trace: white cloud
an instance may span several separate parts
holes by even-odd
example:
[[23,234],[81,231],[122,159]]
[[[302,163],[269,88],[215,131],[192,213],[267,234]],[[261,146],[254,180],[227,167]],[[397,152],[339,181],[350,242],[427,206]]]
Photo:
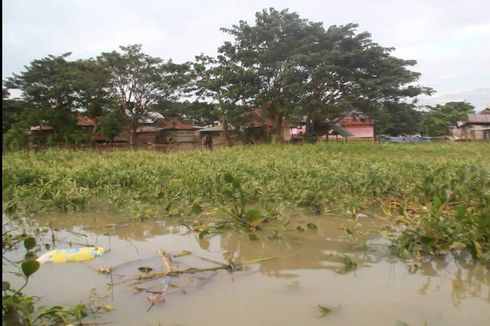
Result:
[[444,104],[448,102],[463,101],[470,103],[475,107],[477,111],[486,107],[490,105],[490,87],[486,88],[483,88],[466,90],[453,93],[436,94],[436,95],[430,97],[428,96],[419,96],[419,105],[429,105]]
[[490,51],[490,26],[489,22],[490,0],[413,0],[409,1],[393,0],[301,0],[252,0],[248,1],[226,0],[193,1],[189,0],[172,1],[150,0],[111,0],[97,1],[75,0],[3,0],[3,7],[3,78],[21,70],[33,60],[51,54],[60,54],[72,50],[74,58],[84,58],[96,56],[101,52],[116,50],[120,45],[143,44],[143,50],[152,55],[180,62],[193,59],[194,55],[201,53],[215,54],[217,48],[228,36],[220,31],[219,27],[229,27],[242,19],[253,23],[254,13],[270,6],[279,9],[288,8],[313,21],[322,21],[326,27],[333,24],[360,23],[359,31],[371,31],[374,40],[384,46],[396,48],[395,55],[407,59],[414,59],[419,62],[413,69],[422,73],[421,85],[434,87],[442,94],[451,94],[464,89],[478,89],[490,86],[490,65],[488,59]]

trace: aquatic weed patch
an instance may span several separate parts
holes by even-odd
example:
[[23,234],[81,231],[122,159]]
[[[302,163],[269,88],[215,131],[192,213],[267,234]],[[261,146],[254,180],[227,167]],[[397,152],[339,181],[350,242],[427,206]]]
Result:
[[[459,230],[448,243],[449,248],[454,241],[464,243],[476,253],[488,251],[488,236],[485,226],[488,220],[486,209],[489,205],[490,171],[490,143],[438,144],[319,143],[312,145],[268,145],[226,148],[208,152],[162,153],[145,151],[107,152],[52,150],[36,153],[22,152],[4,154],[2,171],[3,205],[5,211],[65,210],[82,209],[94,199],[125,209],[141,220],[155,217],[190,216],[196,204],[206,214],[215,218],[226,217],[236,203],[233,196],[226,196],[223,190],[230,186],[223,177],[227,174],[240,182],[241,196],[248,207],[244,211],[252,209],[263,211],[285,204],[289,207],[303,207],[317,213],[355,211],[376,207],[383,209],[389,215],[402,210],[412,221],[404,225],[406,233],[397,233],[400,237],[397,244],[407,252],[415,255],[433,250],[420,250],[420,246],[404,246],[404,239],[413,244],[421,241],[410,232],[424,233],[423,239],[432,236],[437,239],[438,232],[429,232],[426,226],[443,218],[445,226],[452,225]],[[466,209],[465,217],[458,220],[456,212]],[[437,214],[430,208],[438,205],[442,207]],[[440,230],[444,234],[454,234],[449,230]],[[447,244],[441,240],[434,245]]]

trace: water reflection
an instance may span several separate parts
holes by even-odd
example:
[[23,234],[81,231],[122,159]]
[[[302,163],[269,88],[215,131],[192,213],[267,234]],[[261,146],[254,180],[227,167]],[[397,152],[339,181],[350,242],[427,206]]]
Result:
[[426,282],[422,284],[419,290],[420,294],[426,294],[429,290],[436,291],[440,289],[440,283],[431,284],[431,279],[437,276],[446,278],[451,280],[451,292],[453,304],[458,307],[463,300],[470,297],[480,299],[490,303],[490,270],[481,264],[474,261],[468,256],[451,256],[441,257],[432,261],[421,263],[419,269],[420,274],[428,276]]
[[225,263],[231,257],[238,263],[262,258],[277,257],[278,259],[255,265],[256,271],[265,276],[287,281],[291,288],[297,288],[304,271],[324,271],[330,274],[323,277],[340,277],[345,266],[344,255],[353,260],[358,267],[346,272],[346,277],[373,277],[393,280],[401,277],[394,272],[402,270],[403,279],[415,285],[417,295],[430,296],[436,293],[450,293],[452,304],[458,307],[466,300],[471,298],[490,303],[490,270],[463,253],[441,257],[426,261],[404,264],[390,254],[389,242],[379,237],[375,230],[381,227],[374,222],[365,222],[357,240],[350,239],[344,230],[348,220],[326,217],[322,218],[316,217],[314,221],[319,228],[315,231],[297,232],[294,227],[281,233],[279,238],[272,239],[268,233],[259,234],[260,241],[250,241],[247,236],[231,232],[200,240],[196,234],[183,235],[187,230],[179,225],[177,220],[157,221],[141,223],[130,222],[123,214],[84,212],[69,215],[45,214],[30,219],[28,224],[31,230],[36,230],[39,243],[47,250],[54,247],[98,244],[102,239],[115,249],[127,241],[138,256],[149,251],[145,243],[152,241],[159,244],[172,243],[175,249],[180,246],[180,250],[191,250],[202,256],[216,257]]

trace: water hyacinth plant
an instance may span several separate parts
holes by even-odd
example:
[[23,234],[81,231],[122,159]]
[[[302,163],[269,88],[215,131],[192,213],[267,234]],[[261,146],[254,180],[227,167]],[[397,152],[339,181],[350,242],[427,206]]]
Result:
[[164,153],[145,151],[108,152],[51,150],[40,152],[14,152],[4,154],[2,171],[3,207],[9,213],[56,209],[62,211],[83,209],[87,206],[112,205],[133,213],[137,219],[160,218],[189,215],[193,207],[218,218],[227,217],[224,222],[253,232],[272,217],[275,207],[285,204],[319,213],[334,213],[357,212],[368,209],[380,209],[387,215],[402,221],[393,236],[394,249],[403,256],[415,256],[462,248],[469,250],[478,258],[485,259],[489,256],[488,211],[490,204],[490,143],[432,144],[321,143],[298,146],[282,145],[239,146],[207,152]]

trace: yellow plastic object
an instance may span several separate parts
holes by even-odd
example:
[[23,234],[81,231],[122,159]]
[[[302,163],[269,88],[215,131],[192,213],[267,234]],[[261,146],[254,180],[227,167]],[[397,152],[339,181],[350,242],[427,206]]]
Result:
[[77,261],[84,261],[91,260],[102,255],[106,251],[101,247],[82,247],[80,248],[70,248],[66,249],[52,250],[46,253],[37,259],[38,262],[43,263],[50,262],[57,263],[61,263]]

